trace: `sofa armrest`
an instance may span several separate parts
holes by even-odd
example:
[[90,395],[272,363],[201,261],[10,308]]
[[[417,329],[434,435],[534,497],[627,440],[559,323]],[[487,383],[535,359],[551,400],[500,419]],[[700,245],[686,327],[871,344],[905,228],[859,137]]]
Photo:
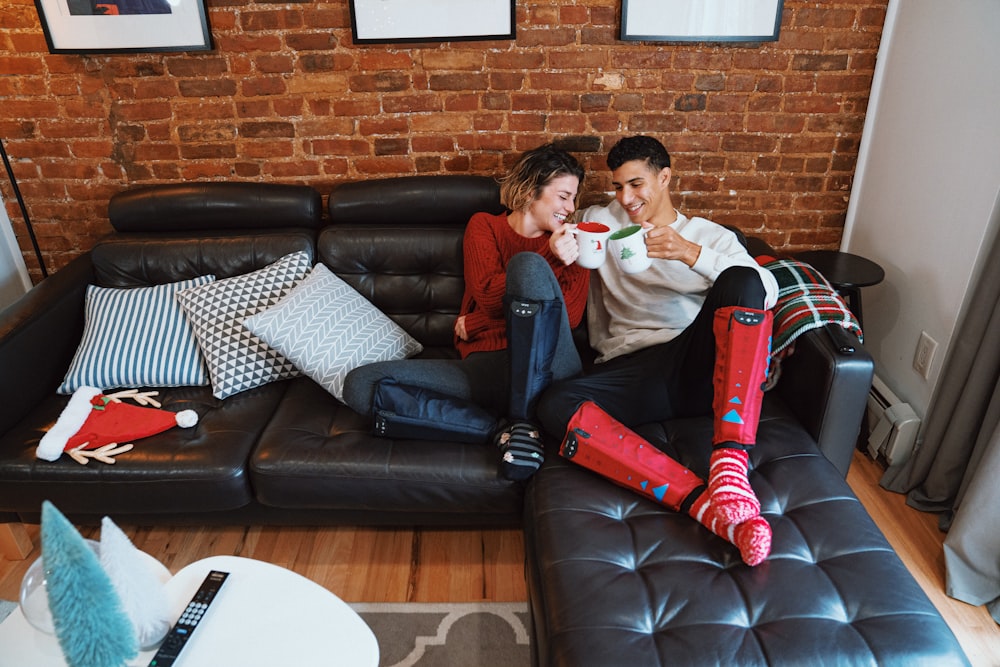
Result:
[[14,303],[0,312],[0,368],[4,369],[0,392],[0,433],[4,433],[17,423],[46,396],[52,394],[63,378],[82,337],[86,286],[94,280],[91,259],[89,251],[45,279]]
[[854,336],[837,325],[828,326],[806,332],[796,340],[794,353],[782,362],[781,376],[774,390],[817,442],[821,452],[846,476],[853,454],[865,410],[874,372],[874,364],[871,356]]

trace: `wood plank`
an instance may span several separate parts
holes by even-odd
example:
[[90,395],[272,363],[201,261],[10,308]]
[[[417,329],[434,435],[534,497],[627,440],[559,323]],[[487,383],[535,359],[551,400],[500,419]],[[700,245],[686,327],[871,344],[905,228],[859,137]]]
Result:
[[911,573],[955,634],[973,666],[996,667],[1000,664],[1000,629],[984,606],[973,606],[949,597],[946,593],[943,542],[946,534],[938,530],[938,515],[921,512],[907,505],[905,496],[882,489],[878,483],[883,471],[880,465],[859,451],[855,451],[847,481]]
[[32,550],[33,546],[32,541],[22,523],[0,523],[0,553],[6,558],[10,560],[25,559]]

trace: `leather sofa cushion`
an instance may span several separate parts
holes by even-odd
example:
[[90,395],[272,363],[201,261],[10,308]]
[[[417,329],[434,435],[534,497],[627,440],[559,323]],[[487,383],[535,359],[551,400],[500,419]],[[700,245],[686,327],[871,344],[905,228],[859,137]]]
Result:
[[243,182],[203,182],[192,183],[162,184],[131,189],[115,194],[109,202],[108,213],[111,224],[119,232],[164,232],[233,229],[272,230],[282,228],[302,227],[316,229],[323,223],[323,207],[321,194],[311,186]]
[[379,225],[349,224],[333,225],[320,232],[317,247],[318,259],[415,338],[432,354],[434,349],[453,351],[453,325],[460,309],[464,286],[462,243],[465,226],[412,227],[404,222]]
[[499,452],[490,445],[386,439],[371,435],[370,419],[354,413],[309,379],[293,379],[271,423],[267,426],[250,462],[250,473],[258,501],[273,508],[332,509],[356,514],[388,512],[395,515],[398,524],[411,524],[406,514],[452,516],[444,522],[455,523],[464,515],[473,523],[491,523],[490,516],[506,522],[521,516],[523,486],[498,477]]
[[500,215],[505,209],[499,200],[499,183],[494,179],[484,175],[430,175],[373,179],[337,184],[330,192],[328,203],[330,219],[333,224],[396,224],[402,222],[418,226],[456,225],[464,227],[473,214],[482,211]]
[[34,458],[38,441],[64,408],[68,398],[53,396],[36,407],[31,414],[0,438],[0,450],[6,454],[0,461],[0,504],[29,516],[39,511],[42,500],[49,499],[68,516],[108,513],[119,507],[123,515],[144,513],[157,514],[224,511],[250,504],[253,493],[246,469],[253,447],[288,385],[280,381],[220,401],[212,397],[210,387],[161,389],[158,398],[170,410],[194,409],[199,415],[199,424],[190,428],[176,428],[136,441],[134,449],[118,456],[114,465],[95,463],[82,466],[65,455],[53,463]]
[[293,229],[279,232],[269,231],[256,233],[234,232],[215,232],[193,237],[174,234],[118,234],[101,240],[91,251],[96,284],[105,287],[128,288],[168,283],[210,274],[222,279],[244,274],[261,268],[293,252],[304,251],[315,262],[314,232],[302,229]]
[[[809,437],[776,400],[768,396],[753,457],[751,480],[774,532],[772,555],[755,569],[743,566],[737,550],[693,521],[560,458],[550,457],[527,491],[524,523],[538,664],[565,667],[617,667],[621,665],[855,665],[966,664],[956,639],[832,464],[818,453]],[[642,429],[645,436],[670,443],[664,447],[703,477],[707,467],[710,418],[671,421]]]

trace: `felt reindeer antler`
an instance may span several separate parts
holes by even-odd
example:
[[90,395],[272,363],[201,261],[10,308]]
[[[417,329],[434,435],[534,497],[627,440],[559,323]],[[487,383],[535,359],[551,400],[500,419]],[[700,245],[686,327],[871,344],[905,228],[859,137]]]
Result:
[[[176,413],[159,409],[161,404],[152,398],[159,392],[142,392],[132,389],[105,395],[100,389],[85,386],[76,391],[56,422],[40,440],[36,452],[38,458],[55,462],[65,450],[75,461],[85,465],[92,458],[105,463],[114,463],[113,456],[132,450],[133,444],[121,445],[117,444],[150,436],[177,426],[190,427],[198,423],[198,414],[192,410],[184,410]],[[121,402],[125,397],[143,405],[150,405],[155,407],[141,407]]]

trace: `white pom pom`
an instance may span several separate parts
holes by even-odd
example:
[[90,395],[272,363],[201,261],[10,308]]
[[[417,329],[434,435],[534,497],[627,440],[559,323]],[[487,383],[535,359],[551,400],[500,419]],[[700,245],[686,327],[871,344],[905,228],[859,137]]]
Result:
[[176,421],[179,426],[185,428],[192,427],[198,423],[198,414],[193,410],[184,410],[176,414]]

